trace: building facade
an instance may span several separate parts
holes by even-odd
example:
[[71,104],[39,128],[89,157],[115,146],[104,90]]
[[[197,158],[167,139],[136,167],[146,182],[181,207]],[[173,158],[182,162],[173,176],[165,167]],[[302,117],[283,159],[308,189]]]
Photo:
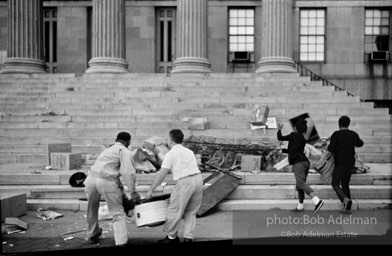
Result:
[[35,72],[66,73],[122,72],[145,73],[245,73],[296,72],[295,61],[300,63],[322,77],[335,83],[363,99],[383,103],[390,103],[392,99],[392,59],[390,54],[392,47],[392,0],[386,0],[252,0],[237,1],[227,0],[170,0],[166,1],[144,0],[93,0],[89,1],[3,0],[0,4],[0,61],[3,73],[18,72],[29,69]]

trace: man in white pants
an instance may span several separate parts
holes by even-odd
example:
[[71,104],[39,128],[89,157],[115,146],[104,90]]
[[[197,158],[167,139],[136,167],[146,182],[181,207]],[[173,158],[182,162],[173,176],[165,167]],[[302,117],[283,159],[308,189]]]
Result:
[[102,232],[98,222],[98,213],[101,195],[105,198],[109,212],[113,217],[113,227],[115,242],[115,246],[123,246],[128,243],[128,238],[126,222],[126,214],[124,210],[122,200],[123,196],[122,185],[119,176],[123,176],[127,185],[131,196],[135,190],[135,170],[131,158],[131,153],[128,148],[130,144],[131,137],[129,133],[122,132],[117,135],[116,143],[101,153],[88,173],[88,176],[84,183],[88,201],[87,213],[88,235],[91,243],[97,243]]
[[171,171],[173,175],[173,179],[177,182],[171,195],[167,218],[164,227],[164,231],[168,234],[166,238],[158,242],[161,243],[179,243],[179,239],[177,235],[181,219],[184,219],[184,243],[192,242],[195,236],[196,222],[196,213],[200,207],[202,201],[203,181],[200,170],[198,168],[196,157],[192,151],[182,145],[184,135],[181,130],[176,129],[169,132],[169,144],[170,150],[165,156],[160,170],[155,180],[147,192],[146,198],[150,198],[154,189],[162,182],[167,174]]

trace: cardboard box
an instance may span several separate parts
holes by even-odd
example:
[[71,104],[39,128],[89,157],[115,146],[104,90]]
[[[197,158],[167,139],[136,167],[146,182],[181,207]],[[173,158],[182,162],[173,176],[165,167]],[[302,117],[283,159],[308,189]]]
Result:
[[188,129],[191,130],[206,130],[207,128],[207,118],[192,118],[190,119],[189,119],[187,123],[188,123]]
[[19,227],[27,230],[28,228],[28,224],[26,222],[22,221],[17,218],[12,217],[9,217],[5,218],[5,224],[14,225],[20,226]]
[[162,145],[166,144],[167,143],[167,139],[164,137],[153,136],[145,140],[143,146],[150,150],[154,151],[155,146]]
[[80,169],[82,166],[82,154],[80,153],[51,153],[51,165],[53,169],[68,170]]
[[48,158],[48,162],[50,166],[51,164],[51,153],[71,153],[72,151],[72,147],[70,143],[64,143],[60,144],[48,144],[47,146]]
[[27,198],[25,193],[2,193],[0,194],[1,206],[1,219],[2,223],[4,221],[6,217],[19,217],[25,215],[27,212]]
[[256,105],[251,122],[252,125],[266,125],[269,113],[269,107],[266,105]]
[[295,126],[298,119],[305,119],[307,122],[307,131],[305,135],[305,138],[307,143],[312,143],[318,141],[320,138],[317,131],[314,123],[308,113],[304,113],[289,120],[293,128]]
[[254,155],[244,155],[242,156],[241,165],[241,171],[245,172],[260,171],[262,168],[262,164],[263,160],[262,156]]

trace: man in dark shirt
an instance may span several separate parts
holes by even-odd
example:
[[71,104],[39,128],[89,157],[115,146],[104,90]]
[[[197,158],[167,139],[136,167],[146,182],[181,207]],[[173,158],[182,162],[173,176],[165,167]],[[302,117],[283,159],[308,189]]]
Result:
[[312,188],[306,183],[306,179],[309,172],[310,163],[304,153],[306,141],[304,134],[307,130],[306,120],[300,118],[296,123],[294,128],[294,132],[286,136],[282,136],[281,130],[284,124],[279,124],[278,130],[277,137],[279,141],[289,141],[288,149],[282,151],[288,153],[289,164],[294,166],[292,167],[295,176],[296,182],[296,189],[298,192],[299,203],[296,209],[292,210],[295,212],[300,212],[304,211],[304,205],[305,193],[311,197],[315,207],[313,214],[317,213],[323,205],[323,201],[318,198],[315,194]]
[[334,172],[332,178],[332,186],[340,200],[340,201],[344,203],[343,213],[350,213],[352,203],[351,198],[349,186],[350,179],[354,169],[355,163],[355,147],[362,147],[364,143],[362,141],[357,133],[348,129],[350,122],[350,118],[346,116],[342,116],[339,120],[339,126],[340,130],[336,131],[332,134],[330,143],[328,149],[334,156],[335,161],[335,165]]

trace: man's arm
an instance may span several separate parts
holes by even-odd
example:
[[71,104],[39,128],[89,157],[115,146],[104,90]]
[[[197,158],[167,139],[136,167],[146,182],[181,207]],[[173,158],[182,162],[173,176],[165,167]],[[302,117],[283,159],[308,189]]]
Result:
[[127,186],[131,194],[135,191],[135,187],[136,173],[132,160],[131,152],[128,150],[121,150],[120,155],[120,169],[119,171],[121,175],[124,179]]
[[355,146],[357,147],[361,147],[365,144],[364,143],[360,138],[358,134],[357,137],[357,141]]
[[150,198],[152,194],[156,187],[157,187],[162,183],[166,176],[169,172],[171,170],[164,168],[162,168],[157,174],[154,181],[148,190],[146,194],[146,198]]
[[290,135],[284,136],[283,137],[280,129],[279,129],[277,133],[277,139],[280,141],[289,141],[290,139]]
[[329,146],[328,147],[328,151],[332,153],[334,153],[336,149],[336,136],[333,136],[336,134],[332,134]]

